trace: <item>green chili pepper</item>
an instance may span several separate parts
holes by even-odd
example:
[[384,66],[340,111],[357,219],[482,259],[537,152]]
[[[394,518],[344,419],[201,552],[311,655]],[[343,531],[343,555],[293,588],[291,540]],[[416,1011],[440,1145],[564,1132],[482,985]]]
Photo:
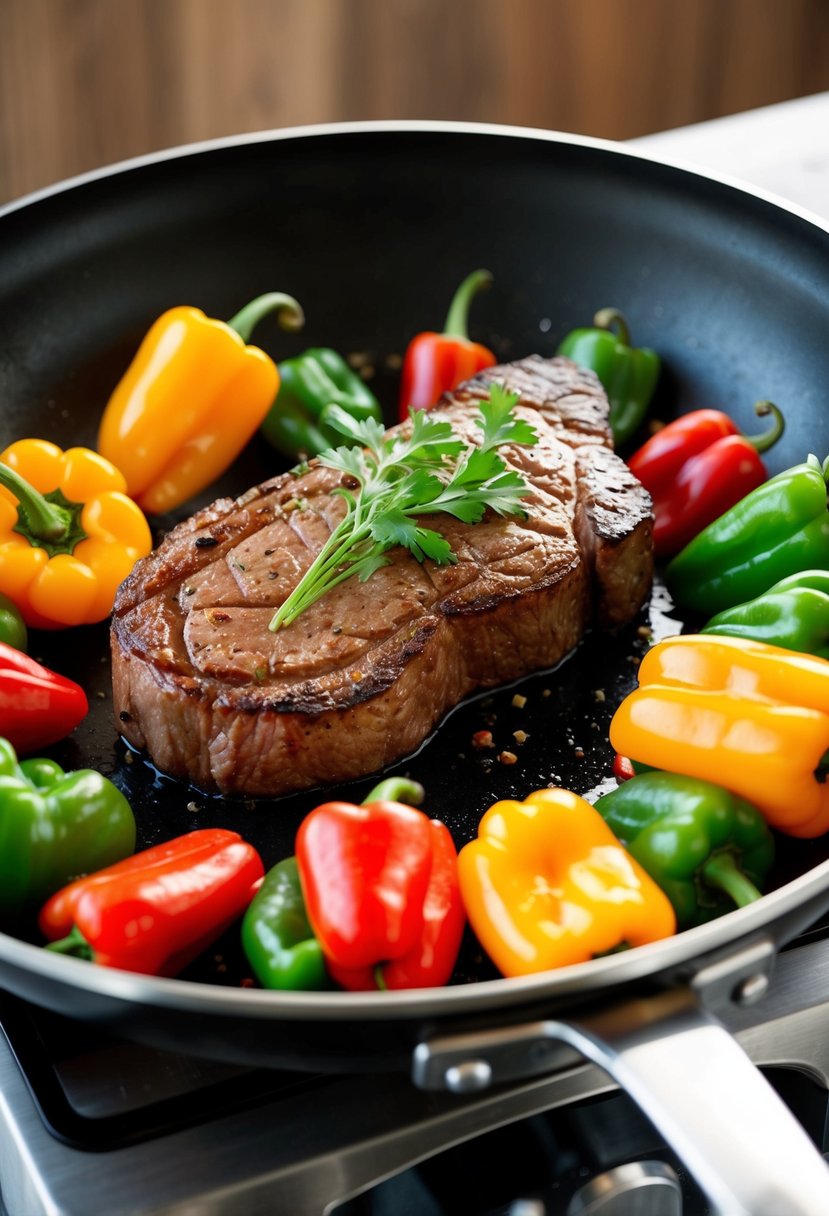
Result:
[[291,856],[277,864],[269,871],[247,910],[242,923],[242,943],[247,958],[261,984],[267,989],[298,990],[320,990],[331,986],[326,969],[322,951],[308,920],[295,857]]
[[557,353],[568,357],[578,364],[595,372],[606,390],[610,404],[610,424],[616,445],[621,446],[637,431],[647,413],[660,371],[660,357],[652,349],[631,347],[628,326],[622,314],[616,308],[605,308],[596,313],[593,328],[576,329],[566,336],[559,346]]
[[273,446],[288,456],[313,456],[330,447],[342,445],[345,441],[342,435],[326,422],[329,406],[337,405],[358,420],[373,419],[382,422],[382,413],[379,403],[363,381],[337,352],[328,348],[311,348],[301,355],[279,363],[280,385],[276,399],[262,425],[262,433]]
[[47,897],[81,874],[101,869],[131,854],[135,847],[136,827],[132,811],[124,795],[104,776],[92,770],[64,771],[56,762],[42,757],[19,762],[10,742],[0,737],[0,920],[6,921],[33,912]]
[[715,615],[700,632],[749,638],[788,649],[829,659],[829,570],[813,569],[789,576],[777,583],[761,596]]
[[829,516],[826,481],[829,476],[829,457],[823,465],[812,455],[806,462],[787,469],[757,488],[701,532],[667,565],[666,580],[673,597],[683,606],[710,615],[761,596],[783,578],[808,569],[829,569]]
[[26,627],[21,614],[14,603],[4,595],[0,595],[0,641],[16,649],[24,652],[27,650],[28,638]]
[[760,811],[745,801],[709,782],[674,774],[652,771],[637,775],[597,801],[595,805],[618,838],[667,895],[674,908],[679,928],[692,927],[756,900],[774,857],[774,838]]

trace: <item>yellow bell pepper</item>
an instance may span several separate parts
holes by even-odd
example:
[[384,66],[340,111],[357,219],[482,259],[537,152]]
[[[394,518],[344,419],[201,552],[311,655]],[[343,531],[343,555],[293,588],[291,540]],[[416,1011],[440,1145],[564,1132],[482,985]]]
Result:
[[150,552],[153,543],[147,521],[139,508],[126,494],[126,481],[118,469],[94,451],[79,447],[63,450],[48,441],[24,438],[0,452],[0,593],[13,601],[30,627],[52,629],[96,622],[110,615],[117,586],[126,578],[137,560]]
[[639,864],[627,853],[596,810],[582,798],[564,789],[545,789],[532,793],[524,802],[502,801],[493,805],[480,821],[477,839],[464,846],[459,855],[459,882],[469,921],[482,946],[504,976],[516,976],[582,962],[625,945],[635,946],[667,937],[676,931],[675,915],[669,900]]
[[759,807],[770,826],[797,837],[813,838],[829,830],[829,784],[819,776],[829,753],[829,661],[744,638],[708,635],[686,635],[663,640],[645,655],[639,671],[639,687],[622,702],[611,723],[610,741],[619,753],[649,766],[712,781]]
[[98,451],[124,472],[129,493],[148,514],[170,511],[212,483],[227,469],[259,427],[274,401],[280,384],[277,366],[263,350],[246,344],[257,321],[272,311],[283,329],[299,330],[305,322],[299,303],[284,293],[270,293],[253,300],[228,323],[206,317],[200,309],[183,306],[170,309],[154,322],[105,408],[99,430]]

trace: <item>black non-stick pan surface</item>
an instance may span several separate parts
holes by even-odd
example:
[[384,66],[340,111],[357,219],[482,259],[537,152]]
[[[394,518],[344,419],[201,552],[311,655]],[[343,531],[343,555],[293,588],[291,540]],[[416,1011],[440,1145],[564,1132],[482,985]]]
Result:
[[[99,414],[151,321],[172,304],[194,304],[215,317],[229,317],[251,297],[269,290],[286,290],[302,301],[308,324],[298,337],[261,324],[255,340],[278,360],[319,344],[360,356],[391,422],[395,420],[400,356],[413,333],[441,326],[453,289],[476,266],[491,270],[495,284],[473,303],[471,330],[504,361],[534,352],[551,356],[563,335],[607,304],[625,311],[636,343],[658,348],[665,367],[652,415],[662,419],[703,405],[724,408],[749,432],[759,429],[751,406],[761,397],[775,400],[788,417],[785,437],[767,458],[771,473],[829,448],[829,233],[800,215],[737,188],[604,145],[506,129],[403,126],[311,130],[208,145],[80,179],[0,211],[0,447],[24,435],[94,445]],[[452,986],[439,994],[267,994],[255,990],[233,931],[177,982],[126,976],[51,955],[0,934],[0,982],[30,999],[159,1042],[246,1061],[337,1066],[404,1063],[412,1044],[432,1025],[476,1025],[538,1014],[624,990],[648,991],[693,973],[706,958],[763,930],[780,944],[829,906],[825,842],[781,841],[769,899],[664,944],[526,981],[500,981],[471,937],[465,944]],[[587,795],[612,786],[608,725],[615,707],[632,686],[648,639],[695,625],[678,617],[658,582],[654,601],[635,623],[615,636],[594,632],[558,669],[470,700],[450,715],[418,753],[393,768],[424,783],[429,813],[447,822],[459,847],[474,836],[478,819],[492,802],[556,783]],[[292,853],[296,827],[309,809],[332,794],[360,802],[375,779],[272,801],[213,798],[159,773],[121,742],[111,711],[107,626],[32,636],[32,655],[82,683],[91,697],[89,718],[51,753],[64,767],[96,767],[116,781],[136,809],[140,848],[193,828],[220,825],[237,829],[259,849],[267,866]],[[286,466],[258,437],[228,473],[187,510],[225,493],[237,493]],[[475,750],[472,735],[490,729],[495,749]],[[155,520],[158,538],[176,521]]]

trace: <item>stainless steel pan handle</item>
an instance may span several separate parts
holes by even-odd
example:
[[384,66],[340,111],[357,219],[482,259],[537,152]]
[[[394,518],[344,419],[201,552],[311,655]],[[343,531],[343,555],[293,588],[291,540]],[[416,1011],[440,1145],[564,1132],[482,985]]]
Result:
[[700,1005],[691,989],[678,989],[647,1000],[631,1001],[594,1016],[567,1021],[549,1020],[474,1034],[440,1037],[419,1045],[414,1056],[414,1081],[422,1087],[467,1091],[521,1075],[526,1076],[553,1066],[563,1043],[607,1072],[634,1099],[690,1171],[720,1216],[824,1216],[829,1210],[829,1168],[804,1130],[726,1028]]

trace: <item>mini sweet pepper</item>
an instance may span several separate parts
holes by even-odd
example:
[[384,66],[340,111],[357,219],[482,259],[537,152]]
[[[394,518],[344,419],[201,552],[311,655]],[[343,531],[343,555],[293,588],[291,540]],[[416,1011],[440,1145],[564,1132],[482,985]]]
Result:
[[13,647],[0,642],[0,733],[19,753],[28,753],[62,740],[83,720],[88,711],[88,701],[83,687],[45,667]]
[[592,327],[575,329],[560,342],[558,354],[569,358],[579,365],[595,372],[607,392],[610,405],[609,421],[616,445],[621,446],[635,434],[646,416],[659,376],[661,361],[656,352],[647,348],[636,348],[631,345],[629,328],[623,315],[618,309],[608,307],[596,313]]
[[487,347],[468,339],[468,316],[471,300],[476,293],[491,283],[492,277],[489,271],[481,269],[473,272],[460,284],[453,298],[442,333],[425,331],[413,338],[407,347],[402,368],[399,402],[400,419],[405,422],[411,410],[429,409],[436,405],[442,395],[478,372],[497,363],[495,356]]
[[676,913],[678,925],[683,930],[759,899],[762,887],[774,857],[774,838],[761,813],[749,803],[710,782],[666,772],[649,772],[635,776],[596,801],[595,806],[613,832],[668,896]]
[[241,933],[244,952],[258,980],[264,988],[282,990],[319,990],[330,986],[322,949],[311,927],[307,914],[295,856],[291,856],[278,863],[270,869],[244,915]]
[[440,986],[450,978],[459,949],[465,919],[457,877],[457,855],[447,828],[413,807],[389,798],[406,796],[412,784],[397,778],[381,784],[362,805],[327,803],[314,809],[303,821],[296,836],[296,857],[309,920],[323,951],[329,973],[342,986],[354,990]]
[[62,449],[41,439],[23,439],[12,444],[0,454],[0,592],[13,601],[30,627],[52,629],[97,622],[110,615],[117,587],[127,576],[138,559],[149,553],[153,542],[147,522],[138,506],[126,494],[126,482],[120,471],[107,460],[87,448]]
[[255,433],[273,403],[279,387],[278,367],[264,351],[248,343],[254,327],[266,314],[275,313],[279,324],[286,330],[297,331],[305,321],[298,301],[282,293],[268,293],[252,301],[227,323],[209,318],[198,308],[179,306],[166,311],[151,327],[104,410],[98,437],[98,450],[124,472],[129,492],[149,514],[171,511],[212,483],[232,462]]
[[41,909],[38,923],[52,950],[88,959],[98,964],[144,974],[174,976],[203,951],[246,910],[265,872],[257,851],[236,833],[223,829],[202,829],[177,837],[82,878],[56,892]]
[[670,901],[644,869],[621,845],[597,810],[576,794],[562,789],[542,789],[521,802],[509,800],[496,803],[482,816],[477,838],[460,850],[459,877],[464,904],[473,930],[498,969],[507,977],[527,974],[581,962],[627,945],[636,946],[672,935],[677,924]]
[[344,436],[327,422],[327,415],[332,405],[337,406],[359,421],[371,418],[382,422],[382,413],[379,403],[364,381],[337,352],[329,348],[313,348],[296,357],[278,363],[280,382],[277,397],[262,423],[262,434],[275,448],[290,457],[317,455],[325,449],[345,443]]
[[714,520],[767,480],[768,472],[760,456],[780,438],[785,427],[781,411],[771,402],[761,401],[754,406],[758,416],[773,414],[773,425],[766,434],[746,437],[726,413],[711,409],[696,410],[673,421],[660,430],[630,457],[628,466],[652,496],[654,516],[653,534],[655,555],[662,557],[676,553]]
[[129,856],[135,847],[136,825],[130,805],[116,786],[100,773],[88,769],[66,772],[52,760],[41,758],[18,761],[15,751],[8,740],[0,738],[0,918],[4,923],[37,910],[42,901],[77,876]]
[[811,569],[782,579],[759,597],[717,614],[704,626],[701,632],[748,638],[820,657],[829,660],[829,570]]
[[665,639],[645,654],[639,669],[639,686],[620,705],[611,721],[610,742],[620,754],[652,767],[717,783],[757,807],[771,827],[796,837],[815,838],[829,829],[829,784],[825,779],[825,765],[829,748],[829,661],[743,638],[711,635],[684,635]]
[[829,514],[826,483],[829,476],[829,457],[823,464],[812,455],[806,462],[789,468],[758,487],[702,531],[666,566],[666,580],[673,597],[683,606],[703,613],[706,617],[759,596],[783,578],[809,568],[829,569]]

